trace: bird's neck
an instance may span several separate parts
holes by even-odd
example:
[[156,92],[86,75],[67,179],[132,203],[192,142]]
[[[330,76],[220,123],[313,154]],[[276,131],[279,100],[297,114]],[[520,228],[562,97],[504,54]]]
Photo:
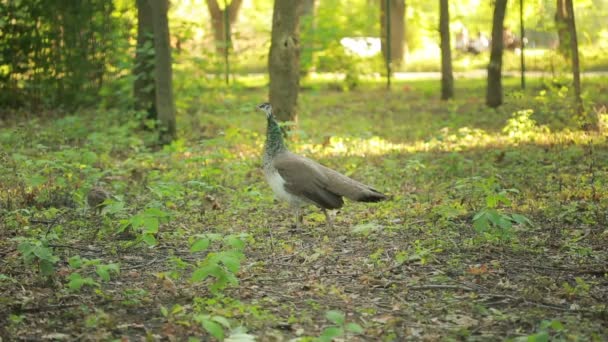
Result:
[[267,124],[267,135],[265,145],[265,155],[268,157],[273,157],[279,153],[286,150],[286,147],[284,142],[282,133],[281,129],[276,121],[273,117],[269,117]]

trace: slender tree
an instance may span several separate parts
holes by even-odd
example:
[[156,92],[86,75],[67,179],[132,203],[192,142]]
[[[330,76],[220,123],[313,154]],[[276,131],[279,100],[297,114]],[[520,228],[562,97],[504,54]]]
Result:
[[525,90],[525,74],[526,70],[525,61],[525,39],[524,16],[524,0],[519,0],[519,4],[520,30],[521,45],[520,62],[520,80],[521,88]]
[[[389,18],[390,24],[390,63],[396,66],[400,65],[404,60],[405,54],[407,48],[405,38],[405,29],[406,25],[405,20],[405,13],[406,5],[405,0],[388,0],[390,3],[390,14]],[[387,59],[387,39],[386,0],[380,0],[380,14],[381,39],[381,47],[384,58]]]
[[172,87],[172,65],[169,29],[167,13],[168,13],[168,0],[148,0],[151,6],[153,14],[154,32],[155,62],[155,101],[158,112],[159,126],[159,143],[166,144],[174,140],[176,136],[176,131],[175,108]]
[[496,0],[493,16],[492,39],[490,61],[487,68],[488,72],[487,83],[486,104],[490,107],[496,108],[502,104],[503,95],[502,86],[502,73],[503,37],[504,21],[506,10],[507,0]]
[[565,0],[556,0],[556,12],[554,17],[558,38],[558,50],[562,56],[570,60],[570,38],[568,18],[568,12],[566,2]]
[[441,85],[442,83],[441,99],[446,100],[452,98],[454,95],[454,84],[452,66],[449,21],[450,23],[448,0],[440,0],[440,11],[439,26],[441,45],[441,66],[442,78]]
[[154,52],[154,31],[153,14],[152,9],[148,0],[136,0],[138,21],[137,32],[137,42],[135,60],[135,65],[133,72],[135,79],[133,87],[135,109],[142,110],[148,112],[147,119],[157,120],[157,113],[155,101],[154,58],[154,54],[149,52]]
[[579,58],[578,49],[578,44],[574,11],[573,4],[573,0],[565,0],[567,12],[567,17],[568,29],[570,41],[570,53],[572,65],[573,80],[573,84],[575,93],[575,99],[577,106],[577,110],[579,114],[583,114],[584,110],[581,95],[580,70]]
[[297,10],[299,0],[275,0],[273,14],[271,44],[268,62],[268,66],[270,78],[270,87],[269,95],[270,101],[273,107],[273,111],[279,120],[297,122],[297,113],[296,111],[299,88],[299,21]]
[[[229,46],[232,35],[232,28],[237,18],[239,10],[242,4],[242,0],[232,0],[224,9],[220,8],[217,0],[205,0],[211,17],[216,49],[217,53],[223,55],[227,47]],[[225,20],[226,16],[229,19],[227,24]],[[227,10],[227,16],[225,15]],[[224,5],[227,0],[225,0]]]

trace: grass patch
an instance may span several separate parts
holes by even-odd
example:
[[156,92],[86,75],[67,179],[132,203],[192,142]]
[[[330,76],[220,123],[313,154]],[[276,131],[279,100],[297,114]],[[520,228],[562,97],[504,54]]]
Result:
[[[574,117],[570,91],[556,80],[532,79],[526,92],[517,89],[518,79],[505,79],[505,104],[495,111],[484,107],[484,80],[457,80],[457,99],[439,102],[437,81],[396,82],[390,92],[383,89],[382,80],[367,81],[352,92],[336,91],[332,81],[308,80],[300,99],[300,123],[290,134],[290,148],[391,194],[391,201],[369,205],[349,202],[336,216],[335,231],[326,231],[323,215],[311,207],[307,212],[305,233],[290,231],[291,213],[285,205],[275,202],[259,168],[266,121],[253,107],[267,98],[263,80],[244,80],[239,86],[210,88],[194,82],[177,86],[179,140],[161,150],[149,143],[154,137],[139,128],[133,112],[118,110],[93,110],[25,121],[14,118],[0,130],[0,259],[0,336],[10,339],[111,339],[143,337],[177,339],[238,338],[324,340],[339,337],[349,340],[457,339],[492,340],[547,336],[553,339],[605,340],[608,291],[606,284],[608,180],[606,132],[581,131],[581,118]],[[585,79],[587,110],[605,117],[606,78]],[[87,192],[96,185],[112,193],[99,211],[87,206]]]

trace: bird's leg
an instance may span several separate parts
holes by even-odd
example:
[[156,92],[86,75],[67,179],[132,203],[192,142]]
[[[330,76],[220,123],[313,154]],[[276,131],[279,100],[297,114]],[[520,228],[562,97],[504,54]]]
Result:
[[333,220],[328,210],[327,210],[323,208],[323,213],[325,214],[326,220],[326,224],[328,229],[332,229],[333,227]]
[[303,214],[300,206],[296,206],[295,209],[295,226],[296,230],[300,231],[303,221]]

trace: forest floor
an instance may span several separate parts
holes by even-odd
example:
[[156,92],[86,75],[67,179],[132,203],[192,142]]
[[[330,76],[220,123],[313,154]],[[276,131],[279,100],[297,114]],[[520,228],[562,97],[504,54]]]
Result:
[[[390,92],[374,84],[347,93],[314,86],[300,94],[300,124],[289,133],[289,148],[390,194],[390,200],[375,204],[348,203],[336,214],[333,231],[326,229],[324,214],[308,207],[303,231],[292,230],[293,214],[286,205],[275,201],[260,169],[266,118],[253,108],[265,99],[266,89],[222,89],[185,92],[186,85],[177,87],[179,141],[163,148],[154,147],[152,133],[142,130],[129,111],[95,110],[6,122],[0,131],[0,340],[167,340],[288,341],[327,341],[480,340],[567,341],[608,340],[608,120],[605,77],[586,81],[585,107],[590,115],[600,117],[599,130],[580,130],[586,119],[574,116],[569,90],[535,82],[523,93],[507,82],[505,104],[495,111],[484,106],[482,81],[459,81],[455,101],[439,102],[436,82],[421,81],[395,84]],[[86,206],[86,194],[95,183],[114,194],[100,213]]]

